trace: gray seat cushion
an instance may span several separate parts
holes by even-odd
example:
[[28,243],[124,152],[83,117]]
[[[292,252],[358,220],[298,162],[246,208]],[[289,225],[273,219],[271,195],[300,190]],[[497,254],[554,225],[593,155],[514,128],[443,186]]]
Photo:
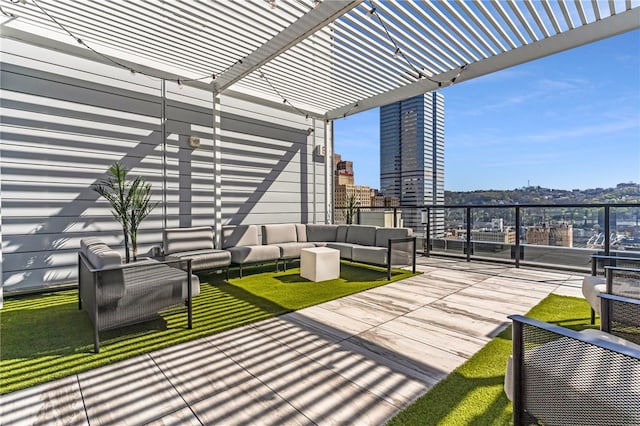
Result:
[[387,248],[380,247],[358,246],[353,246],[352,251],[352,260],[358,262],[380,265],[387,265],[388,258],[388,252]]
[[376,233],[377,227],[373,226],[359,225],[351,225],[348,229],[346,240],[347,243],[357,244],[367,246],[375,246],[376,240]]
[[[337,240],[338,225],[322,224],[308,224],[306,227],[306,241],[313,242],[336,242]],[[344,242],[344,238],[342,241]]]
[[199,271],[227,267],[231,262],[231,254],[225,250],[219,250],[211,249],[209,250],[197,250],[180,252],[171,254],[171,257],[182,259],[192,258],[192,271]]
[[179,228],[169,228],[164,230],[165,254],[170,254],[198,250],[209,250],[214,249],[214,233],[212,227],[206,226],[201,227]]
[[273,244],[280,249],[280,258],[285,259],[300,258],[301,250],[305,248],[312,248],[317,246],[311,242],[291,242],[289,243]]
[[277,261],[280,257],[280,248],[274,245],[256,245],[252,246],[244,246],[230,247],[227,249],[231,254],[231,259],[232,263],[237,264],[253,263],[269,261]]
[[388,240],[393,239],[406,238],[410,236],[410,228],[378,228],[376,231],[375,245],[379,247],[388,247]]
[[82,253],[87,259],[94,269],[102,269],[104,268],[118,266],[122,264],[122,258],[120,254],[99,240],[94,238],[80,240],[80,244]]
[[307,237],[307,225],[305,224],[296,224],[295,227],[296,227],[297,239],[298,242],[308,242]]
[[327,242],[326,247],[335,249],[340,251],[340,258],[343,259],[352,260],[352,250],[356,245],[350,243],[332,242]]
[[295,224],[268,224],[262,226],[262,239],[264,245],[297,242],[297,232]]
[[236,226],[225,226],[222,230],[222,248],[225,249],[237,246],[256,246],[260,244],[258,237],[258,227],[255,225],[238,225]]
[[338,227],[336,231],[336,236],[335,240],[331,240],[331,241],[340,242],[346,242],[347,234],[348,230],[351,225],[338,225]]

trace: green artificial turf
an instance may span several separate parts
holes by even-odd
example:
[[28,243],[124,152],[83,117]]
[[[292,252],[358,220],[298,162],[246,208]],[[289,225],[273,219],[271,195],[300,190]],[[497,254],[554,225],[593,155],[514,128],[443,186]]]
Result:
[[[506,397],[503,388],[506,363],[512,351],[511,326],[509,326],[465,363],[459,367],[431,390],[389,421],[387,426],[434,425],[512,425],[512,404]],[[590,307],[584,299],[579,298],[550,295],[530,311],[527,316],[576,330],[592,327],[598,327],[589,324]]]
[[[78,310],[77,291],[73,290],[5,300],[3,308],[0,312],[0,393],[6,393],[104,365],[137,355],[299,309],[386,284],[386,269],[342,262],[340,279],[314,283],[300,277],[298,268],[276,273],[253,268],[248,269],[244,278],[233,278],[228,281],[222,279],[219,274],[201,275],[201,294],[193,300],[193,330],[186,329],[186,312],[182,310],[164,313],[157,319],[141,324],[100,333],[100,354],[94,354],[92,326],[85,311]],[[410,271],[394,270],[391,281],[396,281],[413,275]]]

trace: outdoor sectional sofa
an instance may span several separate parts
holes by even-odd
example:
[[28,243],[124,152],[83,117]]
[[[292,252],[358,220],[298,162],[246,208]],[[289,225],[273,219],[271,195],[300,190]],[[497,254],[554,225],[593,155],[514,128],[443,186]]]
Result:
[[[239,265],[241,277],[243,265],[255,263],[276,262],[276,271],[281,260],[285,266],[288,260],[300,258],[301,249],[322,246],[339,250],[341,259],[387,267],[389,279],[392,264],[411,264],[415,267],[415,238],[409,228],[383,228],[372,226],[354,225],[300,224],[262,224],[262,244],[260,244],[257,225],[223,226],[223,235],[222,248],[231,252],[231,265]],[[410,249],[398,249],[399,244],[411,245]]]
[[238,266],[242,278],[244,265],[274,262],[278,271],[280,262],[286,267],[287,261],[300,258],[301,249],[323,246],[339,250],[341,259],[387,267],[389,277],[391,264],[415,264],[415,238],[409,228],[387,228],[359,225],[301,224],[269,224],[265,225],[245,225],[223,226],[222,231],[222,249],[214,249],[214,233],[211,227],[172,228],[164,230],[164,254],[167,258],[192,259],[194,272],[216,269],[228,269],[229,265]]

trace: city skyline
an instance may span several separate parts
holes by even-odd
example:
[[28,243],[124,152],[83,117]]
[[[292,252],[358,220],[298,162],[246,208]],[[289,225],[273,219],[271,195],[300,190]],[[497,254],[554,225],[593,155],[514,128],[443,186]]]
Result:
[[[640,31],[634,31],[440,90],[445,97],[445,190],[456,191],[512,189],[531,185],[559,189],[581,189],[614,187],[619,183],[640,181],[640,54]],[[335,150],[354,163],[357,184],[378,188],[380,184],[379,159],[379,108],[335,121]]]

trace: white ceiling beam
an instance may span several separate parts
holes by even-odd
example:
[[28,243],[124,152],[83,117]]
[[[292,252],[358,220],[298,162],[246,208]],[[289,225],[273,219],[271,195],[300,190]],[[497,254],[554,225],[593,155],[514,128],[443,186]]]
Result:
[[560,27],[557,19],[549,3],[545,1],[542,4],[547,15],[552,24],[553,27],[556,34],[561,32],[562,31]]
[[507,2],[512,11],[517,18],[525,29],[530,38],[534,42],[539,40],[539,39],[533,30],[529,22],[518,6],[518,4],[513,0]]
[[[410,13],[406,13],[407,19],[411,20],[411,25],[423,32],[427,34],[454,54],[459,58],[458,62],[468,63],[480,59],[455,37],[435,19],[431,15],[427,14],[413,2],[402,2],[402,7],[409,9]],[[436,32],[432,31],[430,27],[434,28],[455,46],[449,45],[447,41],[438,36]],[[390,5],[399,8],[398,4],[391,3]]]
[[[640,8],[635,8],[625,12],[605,18],[587,25],[521,47],[471,64],[456,78],[457,83],[485,75],[580,46],[640,28]],[[431,91],[442,88],[437,82],[422,79],[413,83],[327,112],[325,119],[332,120],[413,97]],[[437,76],[439,81],[448,82],[458,74],[459,70],[452,70]],[[441,86],[445,87],[449,84],[445,83]]]
[[572,19],[564,0],[559,0],[559,5],[561,9],[562,13],[567,24],[569,29],[571,29],[575,28],[575,26]]
[[507,24],[511,30],[514,35],[518,38],[519,42],[523,45],[527,43],[527,41],[515,23],[511,18],[506,10],[503,6],[500,1],[496,0],[491,0],[491,4],[495,7],[499,14],[502,18]]
[[476,6],[491,25],[501,36],[509,45],[513,49],[517,47],[517,46],[509,36],[501,25],[497,21],[494,17],[485,6],[483,1],[473,0],[474,5]]
[[357,6],[365,0],[335,0],[322,2],[302,17],[241,60],[237,62],[217,77],[215,81],[216,91],[221,92],[281,54]]
[[587,20],[584,9],[582,4],[582,0],[574,0],[574,3],[578,11],[582,26],[587,24]]
[[[550,34],[543,22],[534,5],[531,0],[525,0],[525,6],[526,6],[538,27],[542,32],[545,38],[549,38]],[[547,2],[542,2],[545,3]]]

